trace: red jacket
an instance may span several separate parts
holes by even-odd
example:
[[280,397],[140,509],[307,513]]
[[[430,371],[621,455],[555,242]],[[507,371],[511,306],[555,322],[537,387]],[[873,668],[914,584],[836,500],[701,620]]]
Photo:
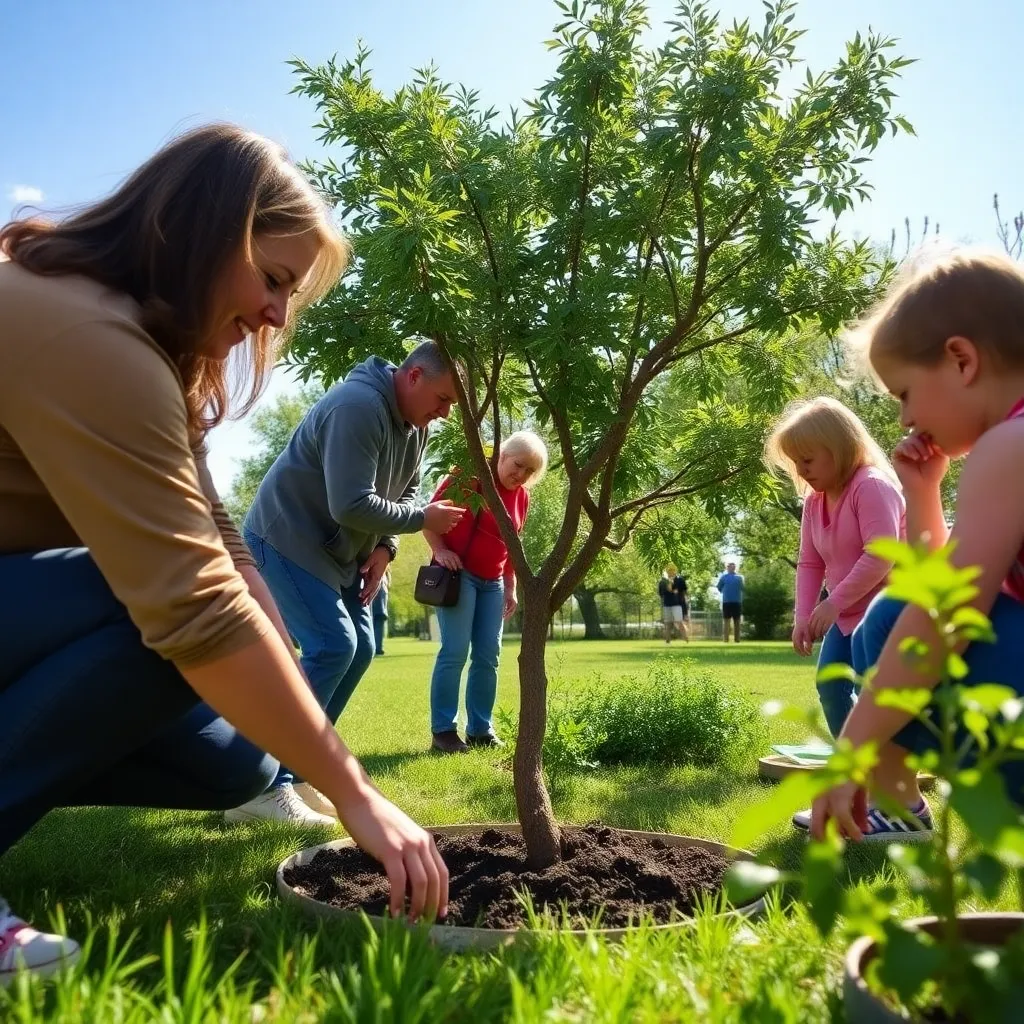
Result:
[[[514,578],[514,570],[508,559],[508,550],[501,537],[497,522],[491,511],[485,507],[478,513],[475,531],[473,515],[467,515],[443,537],[446,546],[459,555],[466,570],[481,579],[494,580],[504,576],[508,582]],[[529,493],[523,486],[511,491],[498,484],[497,489],[509,514],[517,533],[521,533],[529,507]],[[430,501],[440,501],[454,481],[449,475],[441,483]],[[477,488],[479,483],[475,480],[469,486]]]

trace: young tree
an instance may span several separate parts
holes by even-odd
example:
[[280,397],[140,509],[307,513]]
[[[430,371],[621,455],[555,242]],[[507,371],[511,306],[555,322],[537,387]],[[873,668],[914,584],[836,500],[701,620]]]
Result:
[[[429,67],[389,97],[375,86],[366,51],[315,68],[297,60],[298,91],[317,102],[323,143],[339,147],[338,156],[308,166],[308,172],[339,208],[355,241],[356,265],[337,290],[304,318],[293,347],[293,359],[331,380],[368,351],[399,358],[410,336],[430,336],[468,371],[457,393],[467,453],[511,553],[524,610],[520,659],[521,712],[513,769],[517,807],[531,863],[540,867],[560,858],[559,836],[542,775],[541,748],[546,722],[545,645],[549,618],[577,587],[603,548],[620,546],[651,512],[688,495],[699,495],[712,510],[721,508],[721,483],[755,486],[760,455],[749,425],[775,411],[792,390],[792,348],[783,339],[800,325],[832,334],[866,302],[875,255],[867,243],[849,243],[817,226],[869,194],[863,160],[886,134],[910,127],[891,111],[892,87],[905,63],[879,34],[857,35],[831,70],[781,85],[797,62],[792,0],[771,1],[760,29],[745,21],[724,28],[703,2],[680,1],[668,40],[651,50],[640,43],[647,13],[638,0],[557,3],[563,19],[549,45],[560,57],[555,75],[503,125],[470,89],[448,85]],[[519,402],[553,437],[567,487],[560,528],[543,562],[531,568],[495,490],[494,471],[508,404]],[[658,418],[669,379],[687,389],[694,408],[682,432],[669,437]],[[735,381],[744,382],[742,406],[730,399]]]

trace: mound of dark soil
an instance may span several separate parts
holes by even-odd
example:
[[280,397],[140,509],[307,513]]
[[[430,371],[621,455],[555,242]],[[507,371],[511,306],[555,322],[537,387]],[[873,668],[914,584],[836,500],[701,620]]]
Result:
[[[562,861],[538,873],[527,867],[525,843],[519,836],[493,829],[462,836],[435,835],[436,844],[450,872],[450,908],[444,924],[513,929],[526,923],[517,893],[528,889],[537,910],[546,905],[558,916],[564,905],[573,921],[590,920],[600,911],[602,927],[623,927],[647,913],[658,923],[667,923],[693,911],[704,895],[720,891],[728,863],[723,857],[698,847],[669,847],[660,840],[643,840],[596,823],[583,827],[562,827]],[[284,880],[301,894],[336,907],[379,915],[387,913],[389,888],[387,878],[377,861],[355,848],[318,852],[309,864],[285,870]]]

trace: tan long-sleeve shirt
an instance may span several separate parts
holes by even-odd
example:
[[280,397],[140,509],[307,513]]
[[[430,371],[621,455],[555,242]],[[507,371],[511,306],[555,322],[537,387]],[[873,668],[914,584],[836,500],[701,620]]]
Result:
[[0,555],[85,545],[150,647],[180,667],[196,666],[252,644],[269,626],[236,567],[253,561],[220,501],[205,463],[205,445],[190,443],[182,382],[174,365],[138,323],[138,308],[132,299],[80,276],[37,276],[12,263],[0,261]]

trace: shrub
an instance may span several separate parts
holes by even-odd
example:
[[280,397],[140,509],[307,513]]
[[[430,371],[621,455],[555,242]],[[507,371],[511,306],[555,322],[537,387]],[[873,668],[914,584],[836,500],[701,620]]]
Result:
[[[574,718],[566,701],[557,695],[549,702],[548,721],[542,750],[543,764],[548,786],[553,796],[558,795],[568,774],[598,767],[597,750],[606,737],[592,723]],[[518,724],[514,716],[500,708],[496,715],[499,730],[507,739],[511,748],[515,746]]]
[[587,724],[603,738],[593,752],[600,763],[680,763],[708,766],[725,763],[745,752],[765,736],[765,726],[757,704],[745,695],[730,689],[689,661],[657,659],[645,676],[627,676],[610,685],[594,683],[571,697],[568,717]]

